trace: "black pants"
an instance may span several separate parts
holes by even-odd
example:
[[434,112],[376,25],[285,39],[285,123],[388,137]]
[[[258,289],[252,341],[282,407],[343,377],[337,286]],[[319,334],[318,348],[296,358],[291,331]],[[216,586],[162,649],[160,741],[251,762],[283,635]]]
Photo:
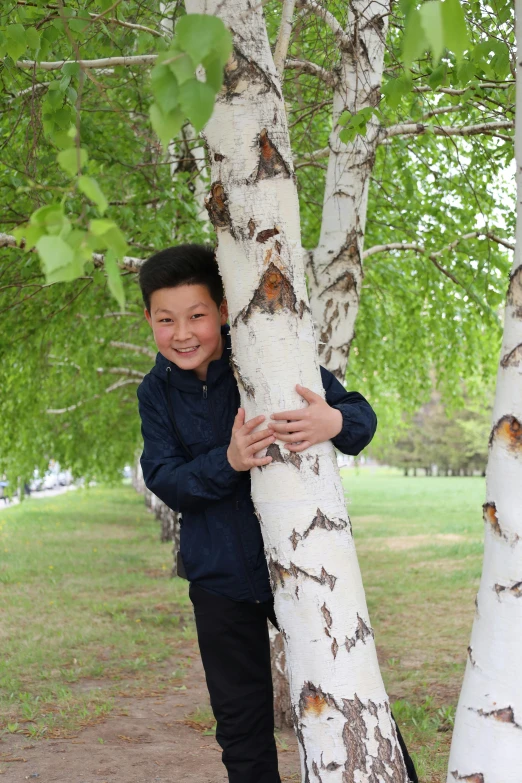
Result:
[[[267,617],[278,628],[272,601],[258,604],[234,601],[202,589],[192,583],[188,594],[193,604],[199,645],[213,712],[217,722],[216,739],[223,750],[222,759],[228,773],[229,783],[280,783],[274,734],[273,697]],[[411,783],[418,783],[418,778],[398,727],[396,729]]]

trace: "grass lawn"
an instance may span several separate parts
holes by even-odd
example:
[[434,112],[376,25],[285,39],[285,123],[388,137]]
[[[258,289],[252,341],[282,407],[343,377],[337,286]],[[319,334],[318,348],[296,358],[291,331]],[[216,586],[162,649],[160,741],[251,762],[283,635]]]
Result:
[[[62,736],[103,718],[113,708],[115,695],[181,688],[184,663],[178,643],[194,634],[186,581],[169,579],[171,548],[158,542],[158,524],[130,486],[115,488],[98,487],[0,509],[0,729],[35,736]],[[481,567],[483,478],[406,478],[388,470],[342,470],[344,484],[385,682],[395,714],[414,754],[423,783],[443,783],[446,767],[452,717],[462,677]]]

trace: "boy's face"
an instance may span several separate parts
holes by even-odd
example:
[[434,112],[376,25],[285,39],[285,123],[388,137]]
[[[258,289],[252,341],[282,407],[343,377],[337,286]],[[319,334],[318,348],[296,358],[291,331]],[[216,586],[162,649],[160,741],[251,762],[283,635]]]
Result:
[[196,284],[159,289],[152,294],[150,305],[151,312],[145,311],[145,315],[152,328],[155,341],[160,353],[182,369],[194,371],[200,380],[205,380],[209,363],[221,357],[223,349],[223,343],[220,327],[227,322],[228,314],[226,300],[218,307],[212,298],[207,286]]

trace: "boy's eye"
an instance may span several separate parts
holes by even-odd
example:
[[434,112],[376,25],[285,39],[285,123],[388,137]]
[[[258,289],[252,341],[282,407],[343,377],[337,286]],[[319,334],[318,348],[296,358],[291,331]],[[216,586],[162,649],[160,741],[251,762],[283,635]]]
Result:
[[204,314],[200,313],[202,314],[195,314],[191,317],[194,318],[198,318],[203,316]]

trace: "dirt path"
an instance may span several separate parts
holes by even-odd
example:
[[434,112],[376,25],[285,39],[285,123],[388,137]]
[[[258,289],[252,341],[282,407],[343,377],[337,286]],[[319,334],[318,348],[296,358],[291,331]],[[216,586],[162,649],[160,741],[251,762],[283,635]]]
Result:
[[[186,689],[159,696],[140,698],[120,698],[112,715],[105,722],[84,729],[73,739],[45,740],[30,740],[20,735],[4,735],[0,740],[0,783],[20,783],[29,779],[39,783],[226,783],[227,777],[221,761],[221,751],[213,736],[206,736],[183,722],[197,707],[208,705],[208,696],[196,642],[187,644],[187,652],[192,662],[183,681]],[[287,730],[281,733],[279,754],[281,781],[299,781],[299,761],[296,741],[293,733]]]

